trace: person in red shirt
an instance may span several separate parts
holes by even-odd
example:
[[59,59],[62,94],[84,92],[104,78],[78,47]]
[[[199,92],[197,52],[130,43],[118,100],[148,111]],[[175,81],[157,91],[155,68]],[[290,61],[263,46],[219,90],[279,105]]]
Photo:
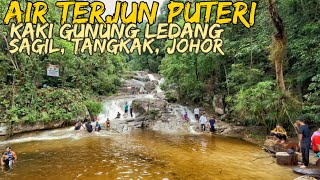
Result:
[[314,132],[311,138],[312,144],[312,150],[316,153],[318,153],[320,150],[320,127],[318,130]]

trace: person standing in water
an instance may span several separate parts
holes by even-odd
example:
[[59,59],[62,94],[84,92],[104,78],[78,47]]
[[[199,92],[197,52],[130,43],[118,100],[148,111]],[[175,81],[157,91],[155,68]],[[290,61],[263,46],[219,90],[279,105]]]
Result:
[[101,130],[101,126],[99,122],[97,121],[96,120],[95,131],[99,132]]
[[205,115],[205,114],[204,112],[200,118],[201,130],[201,132],[205,132],[206,128],[205,128],[207,120],[207,119]]
[[189,118],[186,110],[185,111],[183,118],[185,122],[189,122]]
[[78,121],[76,125],[75,126],[75,130],[81,130],[82,125],[81,121]]
[[7,152],[3,152],[1,156],[0,163],[2,171],[7,170],[9,170],[10,169],[9,164],[9,162]]
[[212,134],[216,131],[215,126],[216,121],[214,117],[215,116],[211,116],[209,121],[210,125],[210,130]]
[[133,109],[131,104],[130,109],[130,115],[132,119],[133,117]]
[[125,104],[124,110],[126,115],[127,115],[129,108],[129,106],[127,102]]
[[196,120],[199,121],[199,115],[200,111],[199,108],[195,108],[194,111],[194,115]]
[[90,133],[93,131],[93,126],[92,126],[90,121],[88,121],[85,126],[86,126],[87,131]]
[[303,118],[299,118],[296,120],[295,127],[299,129],[299,133],[298,138],[299,136],[299,146],[301,150],[302,156],[303,165],[299,168],[307,168],[309,164],[309,150],[311,143],[310,129],[309,128],[307,124],[305,124],[305,122]]
[[106,129],[109,130],[111,126],[109,118],[107,118],[106,125]]
[[12,151],[11,147],[6,147],[6,151],[5,164],[9,166],[10,169],[13,169],[13,165],[17,159],[17,156],[15,152],[13,151]]

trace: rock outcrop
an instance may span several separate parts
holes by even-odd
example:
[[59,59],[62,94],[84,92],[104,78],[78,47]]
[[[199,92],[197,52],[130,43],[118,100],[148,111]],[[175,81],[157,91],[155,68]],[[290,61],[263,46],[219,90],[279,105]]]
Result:
[[11,129],[10,131],[7,125],[8,124],[1,124],[0,129],[0,136],[6,136],[11,130],[11,134],[16,134],[28,132],[43,130],[46,130],[60,128],[65,127],[70,125],[74,125],[76,122],[76,120],[72,120],[74,121],[65,122],[67,121],[56,121],[45,123],[47,122],[37,122],[33,124],[27,123],[17,123],[13,124]]
[[153,82],[146,82],[144,87],[147,92],[150,93],[156,89],[156,84]]
[[214,95],[213,101],[213,105],[215,113],[219,114],[220,115],[226,114],[225,113],[225,109],[224,105],[223,100],[224,97],[220,95],[216,95],[215,97]]
[[140,99],[135,99],[132,103],[133,110],[136,114],[137,118],[138,117],[142,115],[147,115],[152,114],[165,112],[168,104],[166,101],[158,99],[148,98],[142,98]]

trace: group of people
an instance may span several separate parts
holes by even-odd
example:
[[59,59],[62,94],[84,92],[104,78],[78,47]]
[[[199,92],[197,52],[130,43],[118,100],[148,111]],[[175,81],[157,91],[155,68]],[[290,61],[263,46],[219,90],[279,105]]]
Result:
[[[199,108],[195,108],[194,111],[194,116],[196,120],[197,120],[200,125],[200,128],[201,132],[206,132],[206,129],[210,129],[210,132],[213,133],[216,131],[215,127],[216,119],[214,115],[210,116],[209,120],[208,122],[206,114],[204,111],[200,117],[200,110]],[[184,115],[184,119],[187,120],[186,117],[187,113]]]
[[[305,168],[309,166],[309,153],[310,147],[316,154],[316,156],[320,155],[320,154],[318,154],[320,151],[320,128],[316,131],[314,132],[312,136],[311,137],[311,132],[308,125],[305,122],[304,118],[300,117],[301,118],[297,118],[296,122],[294,124],[295,129],[298,134],[298,146],[301,152],[302,156],[303,165],[299,168]],[[278,124],[275,129],[271,131],[271,135],[277,137],[281,142],[281,143],[285,142],[288,138],[287,132],[286,131],[282,126]]]
[[13,169],[13,166],[17,159],[17,154],[13,151],[12,151],[11,147],[6,147],[5,152],[2,153],[1,160],[1,168],[2,170],[7,169]]
[[[302,158],[303,164],[300,168],[304,168],[308,167],[309,163],[309,149],[311,148],[316,154],[316,156],[320,157],[320,128],[311,135],[311,132],[308,126],[305,122],[304,118],[300,117],[301,118],[298,118],[294,124],[294,126],[298,135],[299,140],[298,141],[298,146],[302,154]],[[207,119],[206,114],[204,111],[200,117],[200,112],[199,108],[195,108],[194,111],[194,115],[195,117],[198,121],[200,125],[201,132],[206,132],[206,127],[210,127],[211,134],[215,132],[215,126],[216,120],[214,116],[210,116],[209,123],[208,123]],[[275,129],[271,131],[271,135],[277,137],[281,142],[281,143],[285,142],[288,138],[288,136],[286,131],[282,126],[278,124]],[[184,119],[187,120],[186,117],[187,114],[185,114]]]
[[[102,128],[100,123],[99,122],[97,117],[95,116],[92,121],[90,117],[91,116],[87,116],[83,121],[82,123],[82,121],[78,121],[75,126],[75,130],[85,130],[90,133],[94,131],[99,132]],[[110,122],[109,118],[107,118],[106,123],[106,127],[109,128],[110,128]],[[96,123],[95,124],[95,125],[93,128],[92,122]]]
[[[86,131],[90,133],[94,131],[95,131],[99,132],[102,128],[97,117],[98,116],[94,116],[91,120],[91,116],[87,116],[83,121],[78,121],[75,126],[75,130],[88,130]],[[133,113],[132,106],[129,107],[129,105],[126,101],[124,108],[125,115],[126,113],[127,115],[129,111],[130,116],[133,117]],[[107,118],[106,121],[106,128],[107,130],[110,129],[111,123],[109,118]],[[116,118],[117,119],[121,118],[121,116],[120,112],[118,112]],[[92,122],[96,124],[95,125],[93,128]]]
[[[128,111],[132,119],[133,117],[133,110],[131,104],[129,107],[129,105],[126,101],[124,108],[124,113],[125,111],[124,116],[127,116],[128,115]],[[116,119],[120,119],[121,117],[120,111],[119,113],[118,111],[116,118]]]

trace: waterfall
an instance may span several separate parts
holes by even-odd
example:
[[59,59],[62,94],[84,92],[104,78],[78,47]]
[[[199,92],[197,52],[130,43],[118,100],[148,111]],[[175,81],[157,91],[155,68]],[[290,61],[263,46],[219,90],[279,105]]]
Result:
[[[160,89],[160,85],[165,82],[163,78],[158,79],[152,74],[148,74],[144,72],[135,73],[140,77],[141,76],[141,81],[135,79],[125,80],[125,84],[124,88],[139,84],[143,87],[145,84],[145,80],[157,81],[155,94],[121,94],[112,98],[113,99],[107,99],[103,101],[103,110],[98,116],[99,123],[104,126],[108,117],[111,122],[111,127],[113,131],[108,132],[104,131],[97,133],[88,133],[85,131],[74,131],[74,127],[67,128],[61,129],[44,131],[40,133],[31,133],[20,136],[13,140],[5,141],[2,143],[16,143],[32,141],[51,140],[61,139],[68,138],[76,139],[93,135],[98,136],[107,136],[116,132],[128,132],[131,127],[128,127],[128,123],[127,120],[131,119],[130,112],[130,107],[135,99],[144,98],[152,98],[158,99],[156,94],[164,92]],[[170,104],[171,111],[166,120],[171,122],[165,126],[160,126],[157,128],[161,131],[165,131],[167,127],[172,127],[172,129],[181,129],[183,121],[183,116],[186,111],[190,120],[190,127],[188,127],[189,133],[196,134],[194,127],[197,123],[192,111],[188,107],[177,104]],[[128,103],[129,110],[126,115],[124,111],[125,103]],[[121,115],[121,119],[116,119],[118,111]],[[136,118],[134,111],[132,118]],[[92,123],[93,127],[95,126],[95,123]]]
[[156,85],[156,92],[158,93],[162,93],[163,92],[160,87],[163,82],[164,84],[164,79],[162,76],[160,80],[156,79],[153,74],[148,74],[148,76],[151,82],[152,81],[157,81],[158,83]]

